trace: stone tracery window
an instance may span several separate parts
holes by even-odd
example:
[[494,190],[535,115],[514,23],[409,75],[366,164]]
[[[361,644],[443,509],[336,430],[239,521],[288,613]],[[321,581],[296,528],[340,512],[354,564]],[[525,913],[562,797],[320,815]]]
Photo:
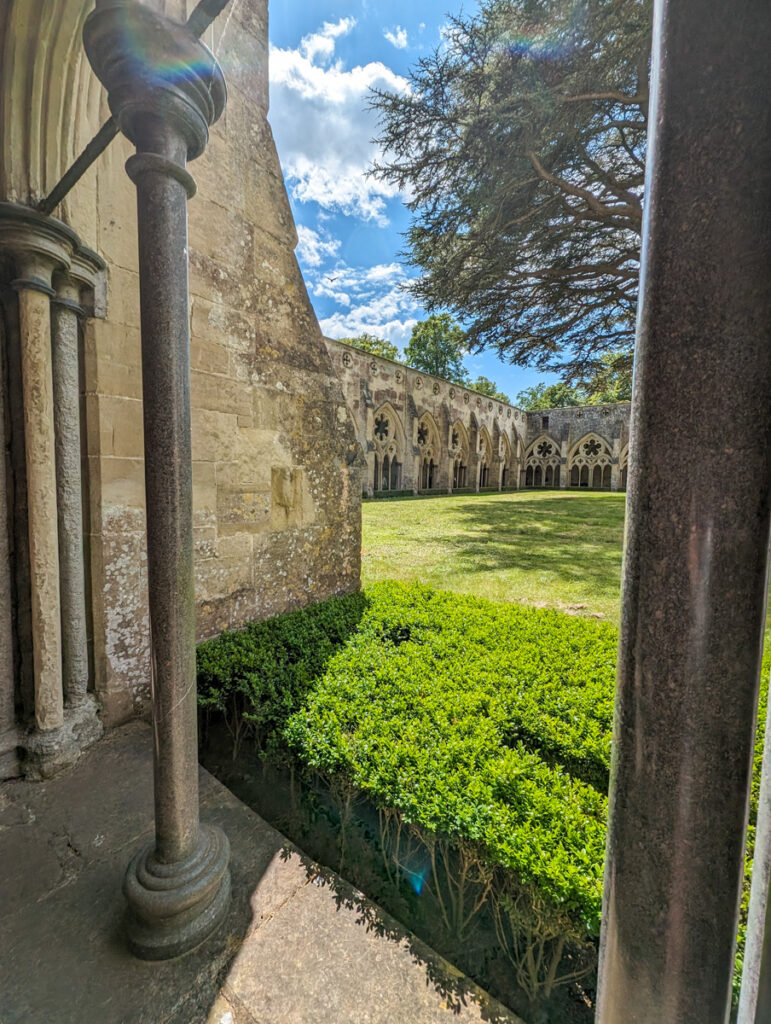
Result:
[[499,448],[499,453],[501,464],[500,484],[502,489],[510,487],[513,475],[514,455],[511,443],[508,436],[505,432],[501,432]]
[[342,358],[343,366],[350,367],[352,363],[352,356],[347,352],[343,354]]
[[400,431],[398,418],[390,405],[386,404],[375,414],[372,435],[374,450],[373,486],[375,492],[399,490],[401,486],[401,477],[403,457],[403,438]]
[[469,445],[466,430],[459,419],[452,428],[451,435],[452,479],[452,490],[462,489],[468,487],[468,471]]
[[374,429],[376,438],[380,441],[385,441],[389,434],[389,420],[382,414],[380,414],[375,421],[375,425]]
[[492,443],[487,430],[483,427],[479,437],[479,485],[480,489],[490,486],[490,474],[493,450]]
[[561,461],[559,447],[552,439],[545,435],[540,436],[533,441],[525,453],[523,470],[522,483],[525,487],[551,488],[560,486],[561,472]]
[[598,434],[589,434],[580,439],[573,447],[568,459],[569,486],[573,487],[609,490],[611,486],[612,462],[612,451],[609,443]]
[[425,413],[418,424],[417,439],[420,452],[419,487],[423,490],[430,490],[438,485],[440,466],[440,452],[439,435],[434,421],[429,413]]

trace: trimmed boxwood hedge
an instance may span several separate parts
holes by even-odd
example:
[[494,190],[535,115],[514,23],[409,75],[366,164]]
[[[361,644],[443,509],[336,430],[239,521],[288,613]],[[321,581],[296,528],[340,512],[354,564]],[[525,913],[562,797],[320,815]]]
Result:
[[599,933],[617,641],[617,629],[608,623],[517,605],[504,604],[387,581],[359,594],[344,596],[230,632],[198,646],[199,700],[204,709],[223,713],[237,745],[247,736],[267,755],[324,782],[339,803],[342,825],[352,798],[366,797],[380,813],[380,845],[406,876],[411,872],[403,835],[422,850],[429,864],[428,881],[447,927],[462,940],[484,910],[493,922],[500,944],[514,964],[519,984],[534,1002],[577,972],[564,969],[565,953],[573,946],[572,967]]

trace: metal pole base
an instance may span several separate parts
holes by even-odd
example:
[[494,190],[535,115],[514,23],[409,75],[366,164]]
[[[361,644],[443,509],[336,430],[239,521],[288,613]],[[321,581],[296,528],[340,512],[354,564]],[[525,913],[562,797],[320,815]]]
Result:
[[125,923],[126,937],[132,953],[140,959],[151,961],[167,960],[190,952],[214,933],[226,916],[230,904],[229,843],[224,833],[216,826],[201,825],[197,847],[191,856],[184,861],[165,864],[155,858],[155,841],[142,849],[130,863],[124,880],[123,891],[129,905]]

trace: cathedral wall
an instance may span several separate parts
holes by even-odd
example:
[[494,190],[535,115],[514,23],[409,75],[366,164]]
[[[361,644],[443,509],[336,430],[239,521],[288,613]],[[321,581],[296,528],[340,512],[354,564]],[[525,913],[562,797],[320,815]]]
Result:
[[[348,405],[356,425],[358,439],[367,457],[365,492],[370,495],[376,490],[401,490],[415,493],[432,490],[450,491],[506,488],[516,486],[514,465],[522,453],[527,422],[526,414],[512,406],[480,395],[469,389],[327,338],[326,343],[334,368],[341,380]],[[395,455],[398,467],[397,487],[375,487],[375,474],[387,456],[390,462]],[[435,466],[430,480],[425,477],[426,464]],[[455,472],[457,462],[460,478]]]
[[[364,491],[369,496],[397,491],[413,492],[508,489],[523,487],[572,487],[614,490],[625,489],[631,407],[626,403],[525,412],[508,403],[496,401],[464,387],[327,338],[326,343],[334,369],[338,373],[367,463]],[[394,457],[398,467],[394,478]]]
[[[203,156],[188,165],[199,189],[189,204],[190,313],[196,593],[199,637],[359,587],[362,461],[341,387],[334,372],[294,254],[297,237],[268,120],[268,29],[266,0],[238,0],[203,36],[222,64],[228,84],[228,104]],[[150,696],[150,650],[146,581],[143,439],[135,190],[123,168],[132,146],[119,135],[56,211],[107,264],[103,314],[86,320],[82,342],[82,413],[87,567],[90,578],[90,632],[93,684],[108,724],[142,710]],[[0,78],[4,111],[14,109],[1,140],[0,198],[30,204],[47,193],[79,149],[109,116],[105,97],[83,56],[79,31],[92,4],[83,0],[51,0],[40,26],[26,0],[13,0],[0,19],[0,46],[7,57]],[[193,0],[148,0],[149,4],[183,21],[195,5]],[[34,95],[9,55],[19,68],[35,66],[43,83]],[[58,103],[63,82],[73,92]]]

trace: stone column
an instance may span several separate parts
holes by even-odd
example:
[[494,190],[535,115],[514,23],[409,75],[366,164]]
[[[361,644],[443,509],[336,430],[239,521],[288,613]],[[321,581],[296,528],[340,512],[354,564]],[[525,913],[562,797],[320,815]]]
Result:
[[127,931],[130,948],[143,959],[165,959],[185,953],[202,942],[223,921],[229,902],[228,841],[218,828],[199,824],[195,664],[195,608],[192,525],[192,474],[190,420],[190,358],[186,203],[196,188],[184,164],[204,151],[210,125],[221,115],[225,102],[224,78],[210,51],[184,27],[130,0],[99,3],[84,25],[84,40],[89,61],[107,89],[111,111],[137,150],[125,166],[137,189],[149,595],[152,644],[155,795],[155,843],[140,851],[129,867],[123,887],[129,904]]
[[82,313],[79,286],[66,275],[60,275],[56,281],[56,295],[52,300],[53,382],[55,438],[62,636],[62,664],[64,695],[68,705],[75,706],[85,701],[88,684],[87,618],[85,586],[80,433],[80,398],[78,348],[79,317]]
[[621,472],[619,459],[621,447],[619,438],[613,439],[612,448],[611,477],[611,491],[616,493],[620,488]]
[[0,544],[0,780],[13,777],[19,772],[17,749],[19,738],[16,720],[15,697],[15,678],[13,648],[13,588],[10,559],[10,538],[12,525],[10,521],[8,499],[9,492],[6,451],[7,381],[6,355],[8,343],[2,307],[0,307],[0,440]]
[[570,440],[562,439],[560,449],[560,488],[565,489],[569,487],[569,480],[570,474],[568,462],[570,447]]
[[[12,284],[18,294],[18,338],[24,431],[27,530],[28,543],[21,555],[28,561],[34,693],[30,702],[36,726],[19,737],[26,750],[24,768],[27,778],[46,778],[77,760],[81,750],[101,734],[95,701],[66,702],[62,668],[62,642],[55,419],[59,402],[55,394],[52,343],[53,277],[68,274],[76,261],[83,280],[91,291],[101,290],[102,281],[96,281],[105,266],[98,256],[83,248],[77,235],[63,222],[22,205],[2,202],[0,206],[0,248],[13,255],[17,278]],[[16,537],[17,550],[22,538]]]
[[63,725],[63,689],[62,682],[56,470],[55,457],[50,298],[55,294],[51,284],[54,264],[50,258],[34,252],[22,253],[17,262],[18,275],[12,284],[18,293],[26,460],[35,704],[35,725],[40,732],[55,730]]
[[767,89],[771,28],[767,0],[736,0],[727,31],[726,6],[701,0],[689,5],[656,0],[644,232],[631,433],[626,550],[598,999],[597,1024],[726,1024],[729,1014],[765,611],[771,492],[771,277],[768,260],[771,244],[771,176],[771,92]]

